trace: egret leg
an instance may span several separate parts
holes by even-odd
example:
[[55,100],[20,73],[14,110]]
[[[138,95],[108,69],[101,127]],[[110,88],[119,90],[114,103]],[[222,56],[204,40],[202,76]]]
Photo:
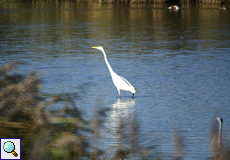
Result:
[[133,92],[132,97],[134,100],[134,94]]
[[121,89],[117,88],[119,95],[120,99],[121,97],[120,90]]

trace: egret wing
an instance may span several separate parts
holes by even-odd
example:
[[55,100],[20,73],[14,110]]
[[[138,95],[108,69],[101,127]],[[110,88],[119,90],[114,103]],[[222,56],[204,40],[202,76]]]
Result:
[[129,92],[135,93],[135,90],[133,86],[124,78],[116,74],[117,75],[113,75],[113,77],[112,77],[114,85],[118,88],[122,90],[131,91]]
[[134,90],[134,88],[124,77],[118,76],[122,79]]

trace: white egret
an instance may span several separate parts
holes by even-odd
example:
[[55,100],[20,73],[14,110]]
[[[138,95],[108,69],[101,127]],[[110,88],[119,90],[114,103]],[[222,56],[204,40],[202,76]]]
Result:
[[104,47],[99,46],[97,47],[93,47],[91,48],[97,49],[101,51],[102,51],[102,52],[104,56],[104,58],[110,73],[114,84],[117,88],[120,98],[121,98],[120,90],[130,91],[132,94],[132,98],[134,98],[134,93],[136,93],[136,92],[133,86],[124,78],[118,75],[114,72],[107,59],[106,54],[103,48]]

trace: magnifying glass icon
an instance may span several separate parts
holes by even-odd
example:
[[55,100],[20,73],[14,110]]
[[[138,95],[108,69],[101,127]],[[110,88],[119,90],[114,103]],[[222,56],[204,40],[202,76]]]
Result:
[[4,143],[3,147],[4,151],[8,153],[12,153],[16,158],[18,155],[14,150],[15,150],[15,146],[13,142],[9,141],[8,141]]

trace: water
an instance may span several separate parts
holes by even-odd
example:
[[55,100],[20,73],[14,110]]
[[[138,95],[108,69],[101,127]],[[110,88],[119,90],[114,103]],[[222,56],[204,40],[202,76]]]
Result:
[[[139,146],[143,148],[155,146],[154,152],[165,160],[172,157],[174,153],[173,144],[175,127],[180,130],[184,145],[183,153],[186,159],[205,159],[211,156],[209,145],[210,141],[209,133],[211,123],[217,115],[224,118],[223,135],[227,142],[229,138],[230,88],[230,39],[230,12],[217,9],[219,5],[206,5],[198,6],[181,4],[181,8],[178,12],[166,10],[168,5],[162,4],[155,5],[151,4],[82,4],[69,2],[47,4],[41,3],[32,4],[28,3],[2,3],[0,7],[0,64],[4,65],[14,61],[27,62],[22,66],[18,66],[24,74],[34,69],[43,79],[43,84],[41,92],[50,94],[83,91],[78,87],[86,83],[90,86],[82,95],[82,99],[76,102],[87,114],[91,118],[96,101],[100,101],[103,106],[111,107],[115,110],[110,113],[107,125],[114,132],[119,125],[119,117],[127,117],[135,113],[139,126]],[[103,53],[90,47],[102,45],[107,53],[108,61],[116,73],[126,78],[136,88],[135,100],[131,99],[131,93],[122,91],[120,100],[116,89],[112,82],[109,72],[103,58]],[[111,146],[117,146],[117,138],[113,135],[107,135]]]

